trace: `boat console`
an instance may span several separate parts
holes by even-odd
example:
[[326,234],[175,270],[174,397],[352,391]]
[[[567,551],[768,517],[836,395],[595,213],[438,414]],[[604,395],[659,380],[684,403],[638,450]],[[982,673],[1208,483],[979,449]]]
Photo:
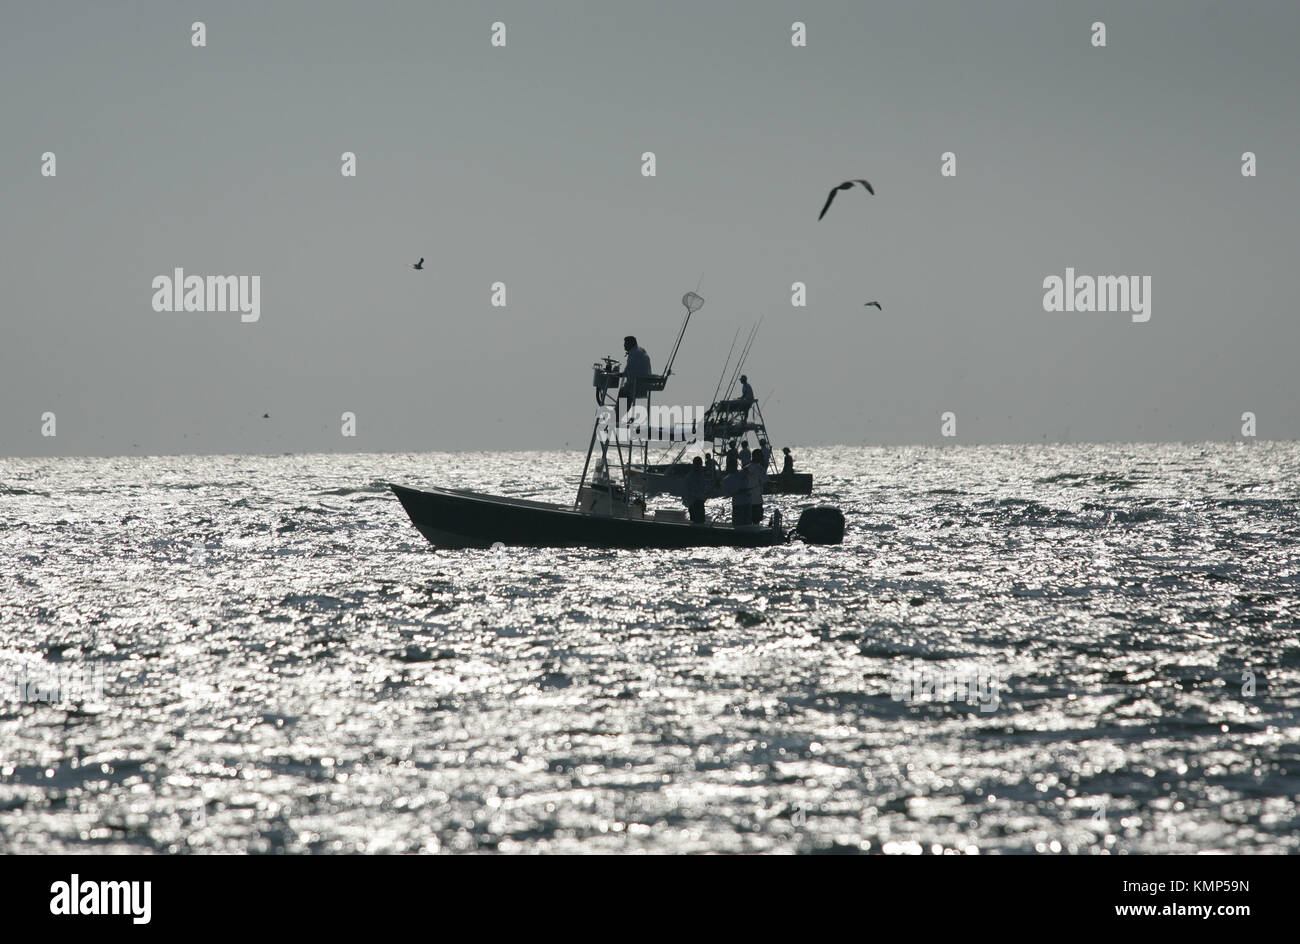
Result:
[[599,392],[618,386],[621,374],[618,362],[609,357],[604,357],[603,362],[593,363],[593,385]]
[[587,513],[634,519],[641,519],[645,517],[646,506],[644,499],[634,499],[629,503],[625,490],[620,486],[584,485],[580,489],[577,504],[577,510]]

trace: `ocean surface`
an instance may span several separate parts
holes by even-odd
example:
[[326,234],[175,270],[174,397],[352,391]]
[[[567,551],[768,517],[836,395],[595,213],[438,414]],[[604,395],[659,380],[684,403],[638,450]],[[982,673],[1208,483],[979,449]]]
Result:
[[[815,473],[817,500],[844,508],[849,530],[844,546],[666,551],[525,550],[433,551],[413,527],[384,483],[448,485],[543,500],[571,501],[582,456],[571,452],[0,460],[0,852],[620,852],[1151,853],[1300,851],[1300,642],[1297,638],[1300,444],[796,449],[800,468]],[[789,521],[807,499],[781,498]]]

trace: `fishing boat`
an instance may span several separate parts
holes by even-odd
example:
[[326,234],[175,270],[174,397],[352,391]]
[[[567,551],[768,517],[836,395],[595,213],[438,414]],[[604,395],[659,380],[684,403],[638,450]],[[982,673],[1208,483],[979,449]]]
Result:
[[[717,520],[691,523],[682,509],[647,509],[645,489],[637,488],[630,473],[637,450],[645,468],[649,438],[626,441],[620,434],[620,405],[626,397],[629,408],[644,399],[647,414],[653,394],[665,390],[672,365],[691,316],[704,302],[693,292],[682,297],[687,313],[663,374],[631,377],[608,355],[592,366],[597,407],[595,422],[575,501],[569,506],[448,488],[417,489],[389,484],[414,525],[431,544],[440,548],[488,548],[496,546],[625,548],[766,547],[797,539],[818,544],[838,544],[843,540],[844,518],[838,508],[805,508],[795,528],[785,529],[780,512],[774,510],[767,523],[739,524]],[[622,482],[617,481],[613,469],[621,471]]]
[[[671,461],[633,466],[630,471],[633,486],[649,495],[671,495],[680,497],[684,494],[693,463],[684,457],[693,449],[707,457],[706,470],[709,480],[708,499],[724,496],[724,480],[728,462],[728,451],[737,443],[747,443],[752,436],[756,446],[764,450],[769,475],[763,491],[771,495],[812,495],[813,477],[810,473],[778,472],[775,451],[759,401],[737,397],[717,399],[736,345],[733,338],[732,350],[728,352],[711,405],[704,413],[702,428],[692,431],[698,434],[685,440]],[[731,390],[744,377],[741,372],[760,326],[755,324],[733,369],[726,389]]]
[[762,547],[785,543],[787,538],[777,514],[768,525],[736,527],[728,523],[689,523],[682,511],[647,511],[635,502],[603,513],[565,506],[443,488],[413,489],[394,484],[390,486],[418,530],[437,548],[489,548],[495,546],[627,548]]

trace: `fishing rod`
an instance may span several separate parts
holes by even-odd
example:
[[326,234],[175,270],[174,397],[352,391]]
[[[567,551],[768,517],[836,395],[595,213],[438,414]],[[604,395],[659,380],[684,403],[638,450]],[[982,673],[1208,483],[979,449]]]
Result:
[[743,368],[763,320],[761,317],[751,331],[749,338],[733,373],[728,389],[729,393],[734,386]]
[[727,393],[730,394],[736,382],[738,374],[742,368],[743,361],[747,353],[752,342],[755,329],[756,326],[753,326],[747,338],[746,342],[737,358],[737,363],[733,369],[727,384]]
[[761,328],[761,325],[765,317],[764,315],[755,325],[749,341],[746,347],[742,353],[741,361],[737,364],[737,376],[739,376],[741,370],[743,370],[753,344]]
[[720,374],[711,403],[717,403],[718,396],[726,370],[729,365],[736,341],[738,339],[740,328],[737,328],[725,362]]
[[[769,439],[766,443],[767,449],[766,464],[769,469],[775,467],[775,459],[773,453],[774,448]],[[759,419],[759,422],[765,433],[767,424],[762,412],[761,404],[756,400],[754,407]],[[766,403],[774,393],[773,389],[763,398],[762,403]]]

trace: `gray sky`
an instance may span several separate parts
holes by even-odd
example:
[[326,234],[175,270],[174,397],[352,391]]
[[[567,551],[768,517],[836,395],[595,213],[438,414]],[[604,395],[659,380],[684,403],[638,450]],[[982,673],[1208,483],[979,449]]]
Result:
[[[586,445],[591,415],[590,363],[635,332],[660,368],[681,318],[680,297],[699,283],[707,305],[693,320],[667,396],[675,403],[707,402],[734,331],[766,317],[747,367],[779,444],[939,443],[941,411],[956,411],[959,442],[1233,439],[1246,409],[1257,413],[1260,438],[1300,439],[1296,266],[1300,232],[1300,3],[788,2],[598,3],[258,3],[6,3],[0,13],[0,266],[4,286],[0,381],[0,455],[541,448]],[[1152,320],[1136,325],[1123,313],[1044,313],[1042,280],[1070,266],[1080,273],[1151,275]],[[178,267],[199,275],[261,275],[261,321],[242,325],[238,314],[153,312],[151,280]],[[841,194],[824,221],[816,218],[831,184],[862,175],[878,190]],[[808,283],[809,307],[791,308],[790,284]],[[808,48],[790,46],[790,23],[807,23]],[[190,46],[191,21],[207,23],[207,48]],[[507,23],[507,47],[488,45],[493,20]],[[958,177],[940,177],[940,154],[956,152]],[[1258,154],[1259,177],[1240,176],[1244,150]],[[508,308],[490,306],[491,283],[507,283]],[[342,411],[357,413],[357,438],[339,435]],[[1107,48],[1089,45],[1093,20],[1107,23]],[[357,153],[358,177],[340,176],[340,154]],[[57,178],[40,176],[42,152],[56,152]],[[57,413],[57,438],[39,435],[44,411]],[[658,176],[641,176],[641,152],[655,151]]]

